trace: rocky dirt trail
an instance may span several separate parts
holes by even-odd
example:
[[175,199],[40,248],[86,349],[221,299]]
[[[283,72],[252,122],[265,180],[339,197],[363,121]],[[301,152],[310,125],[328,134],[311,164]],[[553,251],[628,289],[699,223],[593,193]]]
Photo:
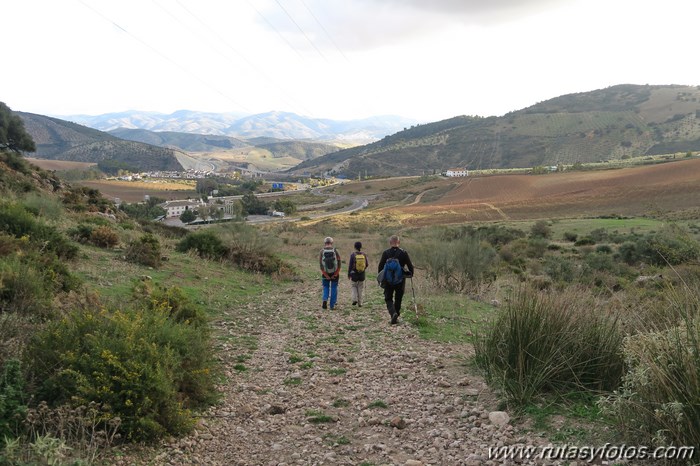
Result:
[[542,438],[527,438],[497,412],[495,399],[481,378],[471,374],[465,364],[472,348],[434,343],[420,339],[415,328],[400,319],[399,325],[390,326],[381,293],[374,283],[367,283],[368,298],[362,308],[349,305],[349,286],[341,281],[339,310],[322,310],[320,306],[320,284],[315,282],[290,285],[242,309],[233,310],[217,324],[227,382],[222,388],[222,401],[207,412],[192,435],[166,443],[150,464],[177,465],[471,465],[504,463],[488,460],[488,448],[495,446],[546,443]]

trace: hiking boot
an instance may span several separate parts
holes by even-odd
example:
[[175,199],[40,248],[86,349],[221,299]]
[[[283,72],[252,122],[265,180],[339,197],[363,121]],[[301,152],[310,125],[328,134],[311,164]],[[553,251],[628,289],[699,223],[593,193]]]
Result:
[[322,304],[322,309],[327,309],[327,301],[323,301]]
[[393,325],[397,324],[398,314],[399,313],[392,313],[391,318],[391,322],[389,322]]
[[352,304],[354,306],[358,304],[358,302],[357,301],[353,301]]

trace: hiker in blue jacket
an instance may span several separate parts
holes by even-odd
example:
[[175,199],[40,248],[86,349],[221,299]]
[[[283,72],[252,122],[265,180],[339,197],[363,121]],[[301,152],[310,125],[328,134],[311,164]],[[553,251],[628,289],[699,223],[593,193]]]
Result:
[[[401,305],[405,289],[405,278],[413,276],[414,268],[409,256],[408,252],[400,248],[400,238],[396,235],[392,235],[389,239],[389,243],[390,247],[383,252],[378,265],[378,274],[384,270],[384,279],[382,284],[384,287],[384,295],[387,309],[391,317],[391,324],[396,324],[397,320],[400,315]],[[393,265],[397,266],[398,273],[391,270]]]
[[333,237],[326,237],[324,240],[324,247],[320,252],[319,260],[320,270],[322,274],[322,284],[323,290],[322,305],[322,309],[327,309],[329,306],[331,310],[336,308],[337,297],[341,263],[341,259],[340,255],[333,245]]

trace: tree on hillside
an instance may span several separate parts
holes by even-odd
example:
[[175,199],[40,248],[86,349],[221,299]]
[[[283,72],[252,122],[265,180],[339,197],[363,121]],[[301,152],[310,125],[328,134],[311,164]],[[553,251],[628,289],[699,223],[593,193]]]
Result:
[[0,102],[0,150],[4,150],[8,149],[14,152],[32,152],[36,151],[35,143],[29,134],[25,130],[23,122],[19,116],[13,114],[10,108],[2,102]]
[[189,223],[193,221],[197,218],[193,211],[188,209],[183,212],[179,217],[180,220],[184,223]]

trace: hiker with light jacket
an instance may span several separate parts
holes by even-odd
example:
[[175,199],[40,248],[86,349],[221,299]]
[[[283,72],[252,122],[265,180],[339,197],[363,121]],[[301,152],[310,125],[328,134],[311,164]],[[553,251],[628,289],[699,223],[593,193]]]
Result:
[[391,318],[391,324],[396,324],[397,320],[400,315],[402,300],[405,289],[405,278],[413,276],[414,268],[409,256],[408,252],[400,248],[400,238],[396,235],[392,235],[389,239],[389,243],[390,247],[383,252],[378,267],[378,272],[382,278],[381,284],[384,289],[384,294],[386,306]]
[[351,255],[348,264],[348,277],[351,281],[352,305],[362,307],[362,302],[365,280],[365,271],[369,265],[367,257],[365,253],[361,252],[362,246],[362,242],[358,241],[354,245],[355,250]]
[[340,255],[333,245],[333,237],[326,237],[324,240],[324,247],[320,252],[319,261],[322,278],[323,295],[322,300],[322,309],[327,309],[329,306],[331,310],[336,308],[338,289],[338,282],[340,274],[341,263],[341,259]]

